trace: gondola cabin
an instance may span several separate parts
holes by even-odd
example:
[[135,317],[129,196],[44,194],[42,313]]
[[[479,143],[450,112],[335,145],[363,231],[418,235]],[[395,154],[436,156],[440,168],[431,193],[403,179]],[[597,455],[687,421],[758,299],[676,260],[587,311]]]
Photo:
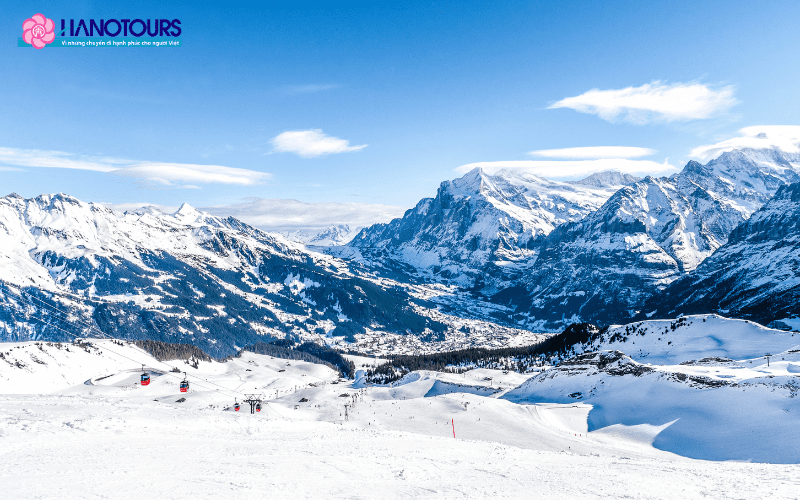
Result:
[[142,386],[145,386],[149,385],[150,381],[150,376],[147,372],[143,372],[140,377]]
[[181,382],[180,387],[180,392],[184,393],[188,392],[189,386],[189,385],[188,381],[185,380]]
[[261,404],[259,403],[257,403],[255,408],[256,412],[260,412],[262,408]]
[[237,411],[237,413],[240,409],[240,405],[239,403],[235,403],[234,407],[234,411]]

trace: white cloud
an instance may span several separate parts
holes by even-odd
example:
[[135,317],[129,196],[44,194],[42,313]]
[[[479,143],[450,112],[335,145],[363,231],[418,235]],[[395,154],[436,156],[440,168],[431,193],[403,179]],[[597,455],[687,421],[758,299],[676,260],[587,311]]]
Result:
[[311,158],[324,155],[358,151],[366,147],[367,145],[350,146],[349,141],[329,136],[323,133],[321,129],[310,129],[312,130],[293,131],[289,131],[282,133],[271,140],[273,147],[273,152],[284,152],[293,153],[305,158]]
[[582,113],[595,114],[608,122],[625,121],[636,124],[643,124],[653,122],[663,122],[686,121],[710,118],[731,107],[737,103],[732,86],[712,88],[707,85],[698,83],[685,83],[667,84],[660,81],[655,81],[638,87],[629,87],[621,89],[607,90],[592,89],[580,95],[563,99],[549,106],[548,109],[569,108]]
[[206,183],[244,185],[253,185],[262,183],[270,179],[270,174],[252,170],[213,165],[203,165],[155,162],[144,162],[110,157],[79,155],[57,151],[34,150],[11,148],[0,148],[0,163],[29,167],[59,168],[96,171],[131,178],[154,185],[190,188],[199,188],[195,185],[185,183]]
[[[143,163],[112,171],[111,173],[121,176],[168,186],[190,182],[214,184],[252,185],[263,183],[270,178],[270,174],[244,169],[212,165],[177,164],[173,163],[153,163]],[[193,185],[180,185],[185,188],[199,188]]]
[[309,230],[322,230],[332,225],[349,224],[352,228],[366,226],[380,222],[386,222],[403,215],[405,208],[378,204],[348,203],[309,203],[288,199],[273,199],[249,198],[241,203],[204,207],[200,209],[218,216],[233,216],[251,225],[265,230],[280,231]]
[[456,168],[456,172],[463,174],[480,167],[489,174],[502,170],[508,169],[519,170],[546,178],[557,179],[566,179],[582,177],[593,173],[612,170],[633,175],[665,175],[679,171],[666,160],[662,163],[646,160],[616,159],[594,159],[592,160],[535,160],[480,162],[467,164]]
[[49,151],[9,148],[0,148],[0,162],[20,166],[31,167],[61,168],[107,172],[118,169],[120,164],[124,163],[124,160],[117,160],[109,158],[102,158],[76,155],[57,151]]
[[690,156],[703,160],[714,158],[727,151],[746,148],[760,149],[775,148],[788,153],[800,153],[800,126],[790,125],[767,125],[765,126],[751,126],[740,129],[741,136],[729,139],[713,144],[699,146],[691,150]]
[[652,149],[639,147],[609,146],[598,146],[596,147],[579,147],[530,151],[529,155],[548,158],[583,159],[620,158],[633,158],[653,155],[656,151]]

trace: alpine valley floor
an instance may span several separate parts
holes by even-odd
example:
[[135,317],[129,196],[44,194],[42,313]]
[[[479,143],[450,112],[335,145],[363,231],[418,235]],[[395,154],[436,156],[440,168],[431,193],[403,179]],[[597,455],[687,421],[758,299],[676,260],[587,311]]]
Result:
[[[682,399],[681,393],[715,393],[720,387],[698,387],[699,373],[716,373],[708,364],[665,366],[637,377],[643,365],[614,351],[603,351],[613,359],[600,368],[585,360],[590,372],[577,374],[575,362],[559,372],[552,368],[537,375],[477,369],[461,374],[413,372],[391,386],[365,386],[358,381],[344,381],[328,366],[247,353],[223,363],[201,361],[196,369],[181,361],[159,362],[133,345],[91,340],[92,347],[29,342],[0,344],[0,498],[225,498],[258,495],[281,498],[795,498],[800,490],[800,466],[795,464],[697,460],[653,447],[654,440],[668,425],[659,420],[664,404],[648,405],[667,394],[673,398],[672,410],[714,435],[714,423],[696,417],[709,409],[700,397]],[[722,381],[737,377],[749,381],[724,411],[742,417],[725,419],[718,440],[738,440],[741,449],[775,448],[775,462],[787,462],[798,446],[796,397],[780,395],[793,381],[799,360],[787,351],[782,362],[719,371]],[[609,425],[595,430],[590,415],[594,406],[580,401],[564,402],[563,389],[579,387],[582,379],[594,387],[601,383],[621,400],[625,392],[643,399],[637,417],[653,424],[626,422],[622,403],[605,415]],[[247,404],[238,412],[231,411],[235,397],[248,393],[263,393],[267,402],[262,412],[251,415]],[[754,416],[766,401],[775,430],[754,437],[746,421],[767,425]],[[172,372],[173,366],[188,371],[191,388],[185,395],[177,389],[184,375]],[[153,378],[148,388],[138,384],[142,363]],[[551,385],[555,402],[534,401]],[[709,457],[721,441],[701,441]],[[781,382],[773,387],[752,380],[758,376]],[[668,374],[679,371],[695,381],[693,385]],[[614,402],[607,396],[598,400],[600,411]],[[359,369],[366,359],[353,358]]]

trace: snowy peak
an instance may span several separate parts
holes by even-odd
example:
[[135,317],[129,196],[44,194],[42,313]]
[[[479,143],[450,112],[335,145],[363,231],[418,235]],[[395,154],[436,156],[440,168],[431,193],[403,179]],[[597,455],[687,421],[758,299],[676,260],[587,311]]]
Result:
[[[690,161],[681,173],[661,178],[647,177],[619,190],[600,208],[579,221],[559,226],[543,240],[538,258],[526,280],[529,296],[523,299],[507,294],[499,296],[518,304],[538,327],[559,328],[570,321],[590,321],[604,324],[628,320],[642,313],[643,304],[661,289],[695,269],[727,240],[737,226],[744,222],[787,181],[798,175],[793,157],[774,150],[743,150],[726,153],[705,165]],[[676,314],[682,310],[670,309]]]
[[153,205],[147,205],[131,210],[125,211],[125,215],[132,214],[139,215],[141,216],[146,215],[150,215],[158,217],[164,215],[163,211],[157,207]]
[[797,304],[800,300],[800,183],[780,186],[774,197],[747,220],[733,230],[726,244],[722,246],[693,271],[650,300],[643,310],[661,316],[678,311],[688,313],[714,312],[734,315],[781,328],[800,329]]
[[576,182],[574,183],[602,188],[615,187],[619,187],[632,184],[642,179],[628,174],[627,174],[612,170],[598,172]]
[[187,203],[183,203],[179,209],[173,214],[176,218],[191,217],[195,217],[201,214],[200,212],[191,206]]
[[739,203],[748,215],[767,202],[780,186],[800,181],[800,154],[785,153],[776,149],[742,149],[726,152],[703,166],[691,161],[682,172],[672,177],[687,180],[716,195]]
[[363,226],[353,228],[347,224],[329,225],[321,231],[307,230],[300,230],[281,233],[290,240],[308,245],[321,246],[338,246],[345,245],[351,241]]
[[498,275],[514,271],[535,255],[537,242],[561,223],[578,220],[602,205],[620,186],[602,187],[548,180],[523,171],[501,170],[492,175],[477,167],[460,178],[441,183],[435,198],[424,198],[401,218],[386,224],[378,224],[362,230],[350,244],[364,250],[381,249],[390,250],[394,258],[427,272],[438,273],[463,285],[471,285],[478,276],[482,282],[488,266],[498,268],[490,271],[485,281],[493,281]]

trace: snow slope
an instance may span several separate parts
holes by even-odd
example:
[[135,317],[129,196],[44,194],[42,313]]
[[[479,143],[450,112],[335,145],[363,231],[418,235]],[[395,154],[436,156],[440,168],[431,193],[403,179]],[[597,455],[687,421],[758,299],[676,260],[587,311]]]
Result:
[[328,498],[531,498],[666,498],[670,499],[703,498],[735,499],[762,497],[766,491],[771,499],[795,498],[800,483],[797,466],[762,464],[681,461],[623,456],[600,456],[567,450],[550,452],[449,436],[444,432],[435,437],[400,431],[366,429],[352,425],[299,421],[204,410],[177,409],[153,403],[143,404],[83,398],[15,396],[0,396],[0,458],[5,466],[0,471],[0,493],[7,498],[177,498],[210,499],[264,495],[281,499]]
[[[532,491],[542,498],[696,497],[738,498],[762,495],[767,487],[772,498],[793,498],[800,487],[799,466],[695,461],[663,450],[681,442],[673,451],[690,456],[797,462],[795,428],[797,405],[784,394],[795,358],[749,367],[694,365],[654,369],[638,377],[624,371],[643,366],[621,355],[602,367],[580,359],[542,372],[526,382],[523,375],[492,370],[474,370],[461,375],[417,371],[391,386],[362,386],[338,379],[334,371],[324,366],[247,353],[226,363],[200,362],[196,370],[180,361],[158,362],[134,346],[94,340],[90,346],[11,343],[0,345],[0,431],[0,492],[6,497],[116,498],[120,497],[211,498],[260,493],[279,498],[529,497]],[[263,392],[267,402],[262,413],[232,412],[233,399],[252,392]],[[170,372],[174,365],[186,370],[192,385],[186,395],[177,391],[182,375]],[[137,384],[141,362],[155,375],[147,388]],[[563,393],[597,385],[596,394],[577,400]],[[730,441],[720,447],[720,434]],[[684,381],[673,370],[684,370]]]
[[771,329],[750,321],[726,318],[712,314],[684,316],[676,320],[650,320],[623,325],[612,325],[586,344],[575,346],[575,353],[609,350],[623,351],[637,361],[655,364],[673,365],[684,362],[714,357],[740,360],[761,357],[765,354],[800,349],[800,333]]
[[503,397],[518,404],[547,402],[566,403],[578,400],[592,406],[588,418],[588,434],[650,442],[655,448],[693,458],[781,463],[800,463],[800,438],[796,429],[800,406],[800,377],[793,368],[800,362],[800,351],[778,353],[769,368],[764,358],[734,362],[709,358],[691,365],[642,365],[618,351],[601,351],[580,355],[534,377]]

